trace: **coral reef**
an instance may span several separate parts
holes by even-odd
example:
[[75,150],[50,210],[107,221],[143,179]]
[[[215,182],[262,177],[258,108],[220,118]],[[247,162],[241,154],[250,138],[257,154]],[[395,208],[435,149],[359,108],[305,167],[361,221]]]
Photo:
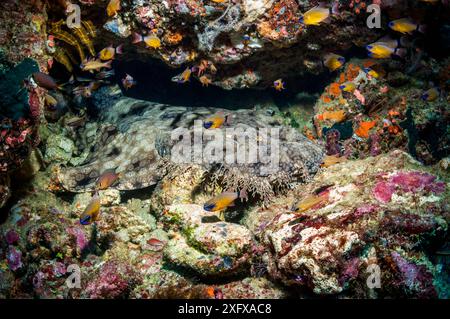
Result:
[[[450,61],[449,56],[449,1],[427,1],[163,0],[60,0],[8,0],[0,2],[0,261],[0,298],[75,299],[176,298],[224,299],[249,298],[397,298],[450,299],[449,236],[450,123],[449,118]],[[369,28],[367,22],[369,5],[380,5],[382,27]],[[75,4],[81,8],[80,26],[73,26],[69,20]]]
[[[167,248],[164,251],[165,256],[171,263],[188,268],[203,276],[212,276],[216,277],[231,274],[235,276],[249,265],[250,256],[248,253],[253,243],[251,234],[245,227],[231,223],[223,222],[217,219],[217,214],[205,212],[201,206],[189,204],[168,206],[163,213],[162,219],[178,228],[180,233],[173,236],[167,244]],[[208,219],[213,221],[207,222]]]
[[[424,298],[446,297],[446,288],[442,290],[437,280],[439,271],[428,259],[424,249],[443,243],[448,229],[448,181],[441,181],[408,155],[398,150],[385,155],[338,164],[319,173],[307,186],[295,189],[289,197],[283,199],[283,203],[301,201],[310,194],[320,194],[327,199],[304,212],[298,213],[284,209],[277,204],[264,210],[259,209],[254,212],[259,217],[247,217],[253,228],[263,227],[259,234],[267,247],[270,262],[268,269],[271,276],[289,285],[308,287],[318,294],[335,294],[340,293],[368,297],[406,296]],[[374,263],[381,270],[381,289],[371,290],[366,284],[367,270]]]

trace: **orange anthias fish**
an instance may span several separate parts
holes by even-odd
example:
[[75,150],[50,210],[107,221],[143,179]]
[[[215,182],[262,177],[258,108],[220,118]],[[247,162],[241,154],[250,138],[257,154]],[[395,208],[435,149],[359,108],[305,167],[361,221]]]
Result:
[[231,124],[231,116],[229,115],[225,115],[223,111],[221,111],[208,118],[204,121],[203,125],[205,129],[213,129],[220,128],[223,124],[227,124],[227,125]]
[[282,79],[277,79],[279,80],[274,81],[273,86],[276,89],[274,90],[281,91],[285,89],[284,84],[285,86],[285,84]]
[[96,183],[96,189],[99,190],[106,190],[117,182],[121,176],[121,174],[120,173],[116,173],[114,169],[110,169],[112,170],[107,170],[100,175]]
[[121,10],[121,4],[120,0],[110,0],[110,1],[107,7],[107,13],[109,17],[114,16],[118,13],[117,12]]
[[343,110],[338,110],[340,111],[335,111],[325,112],[316,116],[317,120],[323,121],[327,120],[331,120],[336,122],[340,122],[344,120],[346,117],[345,111]]
[[83,225],[89,225],[98,220],[100,211],[100,199],[98,193],[96,193],[84,211],[80,218],[80,224]]
[[211,199],[205,203],[203,207],[205,211],[214,212],[223,210],[227,208],[228,207],[233,205],[235,200],[238,199],[245,200],[247,199],[247,195],[245,190],[241,190],[240,192],[225,192]]
[[299,212],[297,213],[302,213],[307,211],[313,207],[318,205],[324,202],[328,199],[328,195],[329,194],[325,193],[324,194],[314,195],[309,195],[305,198],[293,206],[292,211]]
[[369,121],[365,122],[361,122],[359,126],[355,131],[355,134],[360,137],[363,138],[368,138],[369,136],[369,131],[376,125],[376,121]]

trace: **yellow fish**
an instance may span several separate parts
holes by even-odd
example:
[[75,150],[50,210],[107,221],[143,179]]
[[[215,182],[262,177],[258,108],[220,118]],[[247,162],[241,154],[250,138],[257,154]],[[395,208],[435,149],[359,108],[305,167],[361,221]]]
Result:
[[199,80],[202,85],[203,86],[208,87],[212,82],[210,78],[205,75],[204,75],[200,77]]
[[283,79],[279,79],[275,81],[274,80],[273,86],[277,91],[281,91],[285,89],[284,85],[286,84],[281,80]]
[[340,68],[344,65],[346,60],[345,59],[344,57],[333,53],[329,53],[324,57],[323,64],[332,72]]
[[112,68],[112,60],[111,60],[107,62],[102,62],[99,60],[91,59],[93,60],[86,60],[82,63],[80,67],[81,67],[82,71],[87,71],[92,72],[96,70],[99,70],[103,68]]
[[117,12],[121,10],[121,5],[120,0],[110,0],[110,1],[107,7],[107,13],[109,17],[114,16],[118,13]]
[[146,46],[155,49],[157,49],[161,47],[161,41],[157,36],[152,34],[147,36],[144,36],[140,34],[136,33],[134,33],[132,43],[135,44],[142,42],[145,42]]
[[111,170],[107,170],[100,175],[96,183],[96,189],[99,190],[106,190],[117,182],[121,176],[120,172],[116,174],[114,169]]
[[380,78],[382,75],[382,73],[370,68],[364,68],[364,72],[371,77],[372,77],[376,79]]
[[214,129],[219,128],[224,124],[228,124],[228,126],[231,122],[231,119],[229,115],[225,115],[222,111],[208,118],[204,121],[203,125],[205,129]]
[[347,92],[354,92],[356,88],[356,87],[355,83],[351,82],[346,82],[342,84],[339,87],[342,91]]
[[294,205],[293,209],[292,210],[296,212],[302,213],[307,211],[313,207],[327,200],[327,195],[309,195],[301,201]]
[[178,83],[185,83],[190,81],[190,78],[192,74],[192,72],[191,68],[188,67],[187,69],[180,74],[176,76],[171,80]]
[[242,200],[246,200],[247,199],[247,195],[245,190],[241,190],[240,192],[225,192],[211,199],[205,203],[203,207],[205,211],[214,212],[223,210],[232,205],[233,205],[234,201],[239,198]]
[[319,25],[323,22],[329,18],[330,14],[337,14],[338,12],[337,7],[338,9],[338,4],[335,3],[332,8],[332,9],[321,6],[317,6],[304,13],[302,17],[300,19],[300,23],[304,24],[305,25]]
[[424,25],[420,25],[416,23],[409,18],[401,18],[403,19],[399,19],[389,22],[388,26],[393,30],[399,32],[403,34],[411,34],[415,31],[418,31],[425,34],[426,28]]
[[348,159],[345,157],[341,157],[334,155],[332,156],[325,156],[321,165],[321,167],[326,167],[324,168],[330,167],[337,164],[345,162]]
[[116,48],[114,48],[111,44],[110,46],[100,51],[99,56],[102,61],[104,61],[111,60],[115,58],[116,54],[123,54],[123,45],[120,45]]
[[402,57],[406,55],[406,49],[396,47],[396,48],[389,46],[389,44],[381,42],[376,42],[378,43],[373,43],[366,46],[366,48],[368,52],[369,57],[377,59],[382,59],[389,58],[395,55]]
[[83,225],[89,225],[98,220],[100,211],[100,199],[98,193],[96,193],[84,211],[80,218],[80,224]]
[[423,94],[421,97],[422,100],[431,102],[437,100],[439,96],[439,92],[436,88],[432,88],[423,93]]

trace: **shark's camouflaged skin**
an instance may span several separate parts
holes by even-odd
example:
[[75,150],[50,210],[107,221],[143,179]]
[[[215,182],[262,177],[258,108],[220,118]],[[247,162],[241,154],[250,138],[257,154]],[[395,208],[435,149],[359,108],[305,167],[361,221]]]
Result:
[[[167,173],[180,165],[171,162],[170,152],[174,143],[169,136],[177,128],[187,128],[192,133],[195,120],[203,120],[216,113],[218,109],[200,108],[191,109],[184,107],[172,106],[137,100],[123,97],[117,100],[115,104],[102,111],[100,124],[95,136],[96,141],[85,146],[90,148],[88,157],[84,163],[77,167],[60,168],[56,177],[63,189],[74,192],[83,192],[92,190],[99,175],[106,169],[116,168],[116,172],[121,172],[122,176],[114,188],[121,190],[133,190],[148,187],[155,184]],[[304,178],[317,171],[324,155],[323,149],[293,129],[282,125],[280,119],[275,115],[270,115],[264,111],[252,109],[234,111],[224,110],[225,114],[232,116],[232,123],[226,127],[261,128],[280,127],[280,169],[277,173],[260,176],[260,164],[244,165],[214,165],[204,164],[205,169],[218,171],[223,175],[229,174],[242,179],[257,180],[267,182],[274,187],[279,184],[286,184],[304,180]],[[249,185],[253,189],[258,189],[257,185]],[[210,142],[204,141],[204,146]]]

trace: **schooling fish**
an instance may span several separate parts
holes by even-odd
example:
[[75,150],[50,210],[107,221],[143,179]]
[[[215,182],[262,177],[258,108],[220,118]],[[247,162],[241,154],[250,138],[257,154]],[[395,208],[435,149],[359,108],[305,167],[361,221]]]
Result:
[[114,16],[118,13],[117,12],[121,10],[121,4],[120,0],[110,0],[110,1],[107,7],[107,13],[109,17]]
[[221,211],[234,204],[234,201],[238,199],[238,198],[242,200],[242,201],[247,199],[247,195],[245,190],[241,190],[240,192],[225,192],[211,199],[204,204],[204,210],[211,212]]
[[365,47],[367,48],[369,57],[371,57],[377,59],[381,59],[390,58],[394,56],[404,57],[406,54],[406,49],[391,46],[387,43],[380,42],[376,42],[368,45]]
[[439,91],[435,88],[431,88],[422,94],[421,99],[425,101],[431,102],[437,100],[439,96]]
[[113,70],[109,70],[111,71],[102,71],[96,74],[96,79],[103,80],[101,79],[106,79],[114,76],[115,75],[115,71]]
[[341,157],[334,155],[332,156],[325,156],[321,165],[321,167],[327,168],[337,164],[345,162],[348,159],[345,157]]
[[96,189],[99,190],[105,190],[112,186],[113,185],[120,179],[121,175],[120,173],[116,173],[114,168],[110,170],[107,170],[102,173],[99,177],[96,183]]
[[137,85],[137,81],[135,81],[133,77],[128,74],[126,74],[126,76],[123,80],[122,78],[122,83],[125,89],[127,90],[131,88],[136,85]]
[[293,206],[292,211],[302,213],[307,211],[313,207],[322,203],[326,201],[328,197],[325,192],[325,196],[324,194],[316,195],[310,195],[305,198],[301,201],[297,203]]
[[304,24],[305,25],[319,25],[323,22],[324,22],[329,18],[330,14],[338,14],[338,8],[339,4],[337,0],[333,5],[331,9],[320,5],[315,7],[304,13],[302,17],[300,19],[300,23]]
[[146,46],[155,49],[161,47],[161,41],[157,36],[152,34],[150,35],[144,36],[140,34],[136,33],[134,33],[132,43],[135,44],[142,42],[145,42]]
[[231,121],[231,117],[229,115],[225,115],[224,112],[221,111],[216,114],[208,118],[204,121],[203,125],[205,129],[214,129],[219,128],[224,124],[230,125]]
[[84,211],[80,218],[80,224],[83,225],[89,225],[98,220],[100,211],[100,199],[98,193],[96,193]]
[[403,19],[399,19],[389,22],[388,26],[393,30],[399,32],[403,34],[411,34],[415,31],[420,31],[418,32],[425,33],[426,31],[426,26],[415,23],[412,19],[408,18],[401,18]]
[[354,92],[356,88],[357,88],[355,83],[349,81],[344,83],[339,86],[340,89],[345,92]]
[[285,86],[285,84],[282,79],[277,79],[279,80],[274,81],[273,86],[275,89],[276,90],[280,92],[281,91],[285,89],[284,84]]
[[92,72],[96,70],[99,70],[103,68],[107,68],[111,69],[112,67],[112,60],[111,60],[107,62],[103,62],[99,60],[92,59],[90,60],[86,60],[82,63],[80,67],[81,67],[82,71],[87,71]]
[[376,79],[380,78],[382,75],[381,73],[371,68],[364,68],[364,71],[367,75]]
[[119,45],[118,47],[114,48],[113,45],[110,45],[110,46],[100,51],[99,56],[102,61],[106,61],[111,60],[115,58],[116,54],[123,54],[123,45]]
[[330,54],[325,55],[323,62],[324,66],[326,67],[332,72],[342,67],[346,61],[344,57],[333,53],[328,53]]
[[188,67],[187,69],[180,74],[176,76],[171,80],[178,83],[185,83],[190,81],[190,78],[192,74],[192,72],[191,68]]

